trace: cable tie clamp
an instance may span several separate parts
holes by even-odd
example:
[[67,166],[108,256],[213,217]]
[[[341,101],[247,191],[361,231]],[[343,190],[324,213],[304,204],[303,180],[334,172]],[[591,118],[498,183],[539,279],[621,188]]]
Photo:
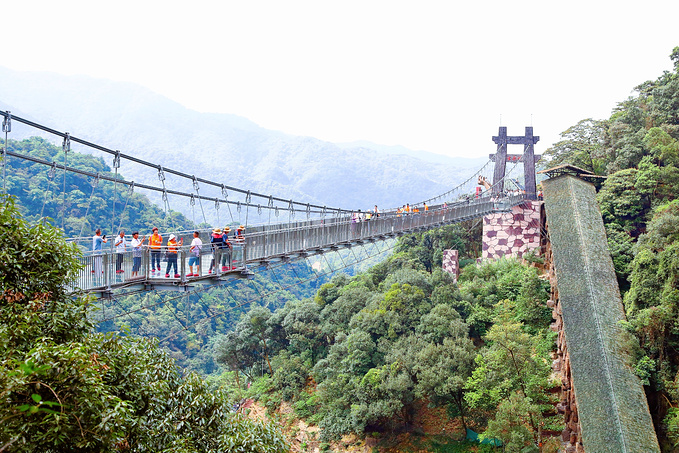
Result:
[[215,198],[215,210],[219,210],[220,208],[220,202],[218,198]]
[[251,202],[251,193],[248,189],[248,192],[247,192],[245,200],[247,204],[250,204]]
[[165,189],[163,190],[162,199],[165,202],[169,201],[168,200],[168,198],[166,190]]
[[260,216],[262,213],[262,208],[260,204],[258,204],[257,207],[257,211]]
[[11,132],[11,113],[10,111],[6,111],[6,115],[4,119],[3,118],[2,128],[2,132],[8,133]]
[[241,204],[240,200],[238,201],[237,202],[237,208],[236,206],[237,212],[239,212],[240,214],[241,210]]
[[164,170],[163,172],[163,167],[159,165],[158,168],[158,177],[160,181],[164,181],[165,179]]
[[195,176],[195,175],[191,178],[193,178],[193,186],[196,191],[199,191],[199,187],[198,182]]
[[277,205],[275,208],[275,209],[274,213],[277,218],[279,215],[279,209]]
[[63,140],[62,147],[62,148],[65,154],[66,153],[70,151],[70,133],[66,132]]
[[226,189],[224,185],[222,183],[221,187],[221,191],[222,195],[226,201],[227,197],[228,199],[228,194]]
[[191,206],[195,206],[195,199],[193,194],[191,194],[190,199],[190,204]]
[[51,167],[48,173],[49,178],[52,179],[53,179],[56,173],[56,163],[54,162],[52,162]]
[[135,183],[133,180],[132,182],[128,189],[128,197],[129,197],[133,194],[135,185]]
[[92,182],[91,183],[92,187],[97,187],[99,182],[99,176],[100,176],[98,172],[97,172]]
[[118,150],[116,150],[113,160],[113,168],[120,168],[120,151]]

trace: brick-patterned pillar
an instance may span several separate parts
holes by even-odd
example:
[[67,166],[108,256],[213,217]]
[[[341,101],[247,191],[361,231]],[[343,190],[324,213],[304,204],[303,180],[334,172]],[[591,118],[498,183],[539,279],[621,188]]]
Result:
[[459,276],[459,261],[458,250],[452,250],[448,249],[443,251],[443,261],[442,266],[443,270],[447,272],[453,276],[453,279],[456,283]]
[[494,214],[484,217],[483,232],[483,259],[498,259],[504,256],[515,256],[520,258],[525,254],[532,251],[540,246],[540,207],[543,202],[535,201],[529,201],[513,208],[511,212]]

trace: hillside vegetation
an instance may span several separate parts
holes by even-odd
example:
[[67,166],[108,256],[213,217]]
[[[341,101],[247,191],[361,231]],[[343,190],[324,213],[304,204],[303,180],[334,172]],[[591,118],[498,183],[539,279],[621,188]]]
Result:
[[[364,210],[377,204],[382,208],[411,204],[448,190],[468,176],[467,167],[477,168],[483,163],[442,157],[437,163],[405,155],[401,150],[377,151],[369,144],[340,146],[310,137],[294,136],[263,128],[245,118],[234,115],[196,112],[138,85],[79,76],[67,76],[51,73],[21,72],[0,68],[0,109],[83,139],[151,162],[245,190],[327,206]],[[120,170],[138,182],[158,184],[156,170],[123,161]],[[9,138],[23,139],[40,134],[37,130],[15,123]],[[174,190],[192,191],[191,180],[174,180],[168,175],[168,182]],[[211,192],[208,187],[200,187],[203,194],[212,197],[219,195],[219,191]],[[99,155],[98,151],[74,146],[74,150]],[[184,205],[179,210],[188,215],[189,209]],[[110,164],[111,156],[106,155],[106,162]]]
[[[414,422],[417,406],[423,401],[431,406],[446,408],[449,418],[458,420],[461,431],[451,434],[464,437],[464,427],[484,431],[487,437],[500,439],[511,452],[533,446],[563,429],[553,405],[550,353],[554,346],[554,334],[549,330],[551,311],[546,306],[549,285],[534,269],[514,260],[502,260],[480,266],[466,266],[457,285],[440,267],[441,248],[458,247],[465,257],[473,256],[472,240],[479,240],[470,224],[451,226],[401,239],[396,255],[353,278],[338,276],[322,286],[314,298],[288,304],[272,312],[257,306],[251,310],[237,324],[232,332],[216,340],[216,359],[230,370],[223,379],[235,394],[254,396],[275,409],[283,400],[292,403],[296,415],[321,428],[320,440],[327,443],[351,433],[387,439],[401,432],[417,432]],[[245,391],[244,380],[253,385]]]
[[608,177],[597,195],[605,223],[609,246],[624,297],[629,329],[640,339],[641,349],[636,352],[636,370],[646,387],[655,424],[664,451],[676,451],[679,447],[679,289],[679,102],[679,46],[670,55],[675,67],[654,80],[645,82],[635,88],[636,94],[617,105],[609,119],[602,120],[584,119],[564,132],[561,141],[545,152],[546,166],[569,163]]

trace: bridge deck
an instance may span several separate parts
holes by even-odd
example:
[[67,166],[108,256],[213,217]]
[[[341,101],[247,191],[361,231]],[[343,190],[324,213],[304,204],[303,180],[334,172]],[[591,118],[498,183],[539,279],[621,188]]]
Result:
[[[248,277],[252,275],[246,266],[257,263],[266,263],[277,260],[301,258],[308,255],[388,238],[481,217],[497,212],[504,212],[526,201],[525,193],[499,199],[481,198],[446,206],[433,207],[428,211],[406,214],[384,213],[367,221],[354,222],[350,216],[346,216],[250,227],[242,241],[233,241],[233,250],[229,252],[222,250],[211,250],[207,233],[203,233],[203,247],[200,259],[200,273],[192,276],[188,264],[188,246],[180,247],[178,253],[177,272],[165,277],[167,262],[161,262],[161,272],[151,272],[151,257],[148,249],[142,250],[137,277],[133,275],[134,252],[118,254],[113,251],[105,251],[100,254],[88,254],[82,258],[83,267],[73,286],[105,297],[111,295],[114,290],[123,288],[144,290],[161,289],[183,291],[189,290],[196,284],[220,284],[225,280],[236,277]],[[219,264],[212,273],[208,273],[213,258]],[[190,243],[190,237],[184,237],[184,243]]]

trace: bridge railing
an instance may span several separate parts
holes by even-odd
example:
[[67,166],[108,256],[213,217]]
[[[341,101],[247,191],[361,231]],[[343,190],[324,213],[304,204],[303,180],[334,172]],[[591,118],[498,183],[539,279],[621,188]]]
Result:
[[[95,252],[85,251],[81,260],[82,268],[73,286],[88,291],[101,291],[142,283],[149,285],[181,285],[201,279],[220,277],[225,274],[246,270],[248,263],[263,262],[309,251],[330,249],[376,239],[381,239],[480,217],[497,212],[507,211],[526,200],[525,193],[501,198],[478,198],[430,207],[427,211],[412,213],[384,212],[365,221],[350,215],[318,219],[301,220],[285,223],[249,227],[243,239],[230,238],[232,248],[213,248],[208,239],[203,243],[200,254],[193,259],[188,245],[177,247],[176,264],[170,269],[169,262],[174,262],[174,257],[168,253],[168,246],[163,246],[156,253],[145,246],[141,251],[127,251],[120,253],[110,249]],[[81,248],[87,246],[82,242]]]
[[268,226],[249,228],[246,237],[247,262],[265,261],[269,259],[297,253],[353,243],[374,238],[387,237],[417,230],[479,217],[496,212],[506,211],[526,200],[525,194],[517,194],[501,198],[479,198],[431,207],[426,211],[411,213],[386,212],[362,221],[355,216],[346,216],[293,222]]
[[112,287],[122,287],[142,283],[176,285],[194,280],[217,276],[245,269],[245,242],[234,240],[231,248],[213,248],[209,243],[203,244],[200,253],[196,255],[189,250],[190,246],[175,247],[177,253],[173,256],[165,245],[156,252],[146,247],[139,251],[130,251],[120,252],[108,250],[93,252],[87,252],[80,258],[81,268],[72,286],[86,291],[95,290],[105,290]]

